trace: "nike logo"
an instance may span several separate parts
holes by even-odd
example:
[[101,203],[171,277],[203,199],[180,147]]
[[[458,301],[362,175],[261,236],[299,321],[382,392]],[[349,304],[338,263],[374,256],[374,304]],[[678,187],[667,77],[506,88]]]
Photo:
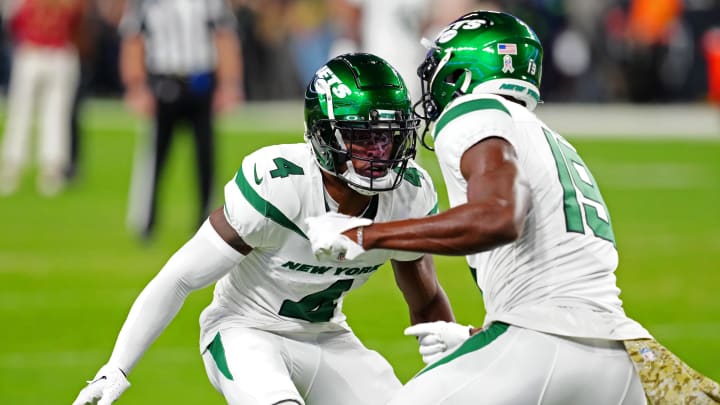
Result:
[[262,183],[263,179],[262,177],[258,177],[256,169],[256,163],[254,166],[254,180],[256,184],[256,185],[260,185]]

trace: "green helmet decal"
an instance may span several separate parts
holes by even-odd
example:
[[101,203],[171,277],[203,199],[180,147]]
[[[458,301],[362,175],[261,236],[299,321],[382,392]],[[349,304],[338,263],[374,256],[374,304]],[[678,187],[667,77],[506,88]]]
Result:
[[420,120],[413,118],[411,103],[403,80],[394,68],[381,58],[370,54],[356,53],[341,55],[331,60],[318,70],[308,85],[305,94],[305,138],[314,151],[317,162],[321,169],[339,178],[359,192],[370,194],[397,188],[409,161],[415,154],[416,131]]
[[513,15],[501,12],[477,11],[465,15],[447,26],[441,31],[432,43],[426,58],[417,71],[423,86],[422,98],[419,102],[423,108],[423,119],[430,121],[436,120],[444,107],[454,98],[460,95],[472,93],[491,93],[512,97],[524,103],[528,109],[533,110],[538,104],[540,97],[539,89],[541,80],[543,51],[538,37],[528,25]]

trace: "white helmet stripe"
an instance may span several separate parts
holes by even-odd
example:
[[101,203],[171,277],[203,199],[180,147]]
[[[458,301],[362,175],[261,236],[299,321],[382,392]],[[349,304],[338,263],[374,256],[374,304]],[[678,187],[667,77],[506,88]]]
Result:
[[446,49],[445,54],[436,67],[432,77],[429,83],[429,89],[432,89],[433,87],[434,82],[438,74],[444,66],[449,60],[451,56],[452,52],[450,49]]

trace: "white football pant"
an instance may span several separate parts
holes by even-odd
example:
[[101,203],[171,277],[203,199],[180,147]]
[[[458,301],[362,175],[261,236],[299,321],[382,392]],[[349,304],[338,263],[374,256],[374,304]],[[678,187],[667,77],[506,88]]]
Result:
[[37,143],[38,155],[41,171],[47,175],[61,176],[69,161],[69,152],[70,126],[73,101],[78,84],[80,72],[78,55],[74,48],[47,48],[24,45],[18,47],[13,55],[13,63],[7,104],[7,119],[3,139],[2,157],[4,166],[11,170],[18,170],[27,164],[34,103],[39,103],[38,115],[40,119],[39,138]]
[[388,404],[395,405],[407,405],[530,404],[637,405],[646,403],[642,386],[622,342],[594,339],[568,338],[510,326],[507,330],[493,340],[482,342],[483,336],[474,335],[452,354],[447,357],[452,357],[461,352],[465,353],[433,368],[433,363],[409,381]]
[[[376,352],[365,348],[357,337],[349,332],[334,332],[321,335],[299,334],[281,336],[277,334],[255,329],[234,327],[220,331],[221,351],[216,346],[202,354],[209,380],[231,405],[305,404],[310,405],[375,405],[384,404],[402,387],[389,363]],[[218,337],[211,346],[217,345]]]

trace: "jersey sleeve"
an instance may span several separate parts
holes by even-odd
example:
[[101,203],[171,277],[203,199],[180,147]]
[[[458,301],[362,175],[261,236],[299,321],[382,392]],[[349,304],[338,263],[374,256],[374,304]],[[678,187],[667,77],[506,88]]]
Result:
[[263,214],[254,207],[252,201],[248,197],[250,185],[245,180],[242,166],[238,171],[233,179],[226,184],[224,189],[225,199],[224,210],[225,216],[228,222],[243,240],[247,245],[254,247],[262,246],[265,238],[264,231],[266,225],[267,219]]
[[500,97],[492,95],[471,95],[456,99],[446,108],[436,122],[433,130],[436,152],[440,161],[451,162],[459,168],[460,160],[465,151],[482,140],[491,137],[499,137],[507,140],[517,149],[514,120],[509,110]]
[[278,239],[282,235],[273,230],[272,224],[291,229],[298,228],[293,220],[300,211],[300,199],[294,186],[289,186],[283,182],[273,181],[272,174],[277,168],[275,161],[283,152],[276,147],[267,147],[259,150],[245,157],[240,168],[233,179],[225,187],[225,214],[229,224],[234,228],[247,244],[253,247],[264,247],[275,246],[283,242]]

